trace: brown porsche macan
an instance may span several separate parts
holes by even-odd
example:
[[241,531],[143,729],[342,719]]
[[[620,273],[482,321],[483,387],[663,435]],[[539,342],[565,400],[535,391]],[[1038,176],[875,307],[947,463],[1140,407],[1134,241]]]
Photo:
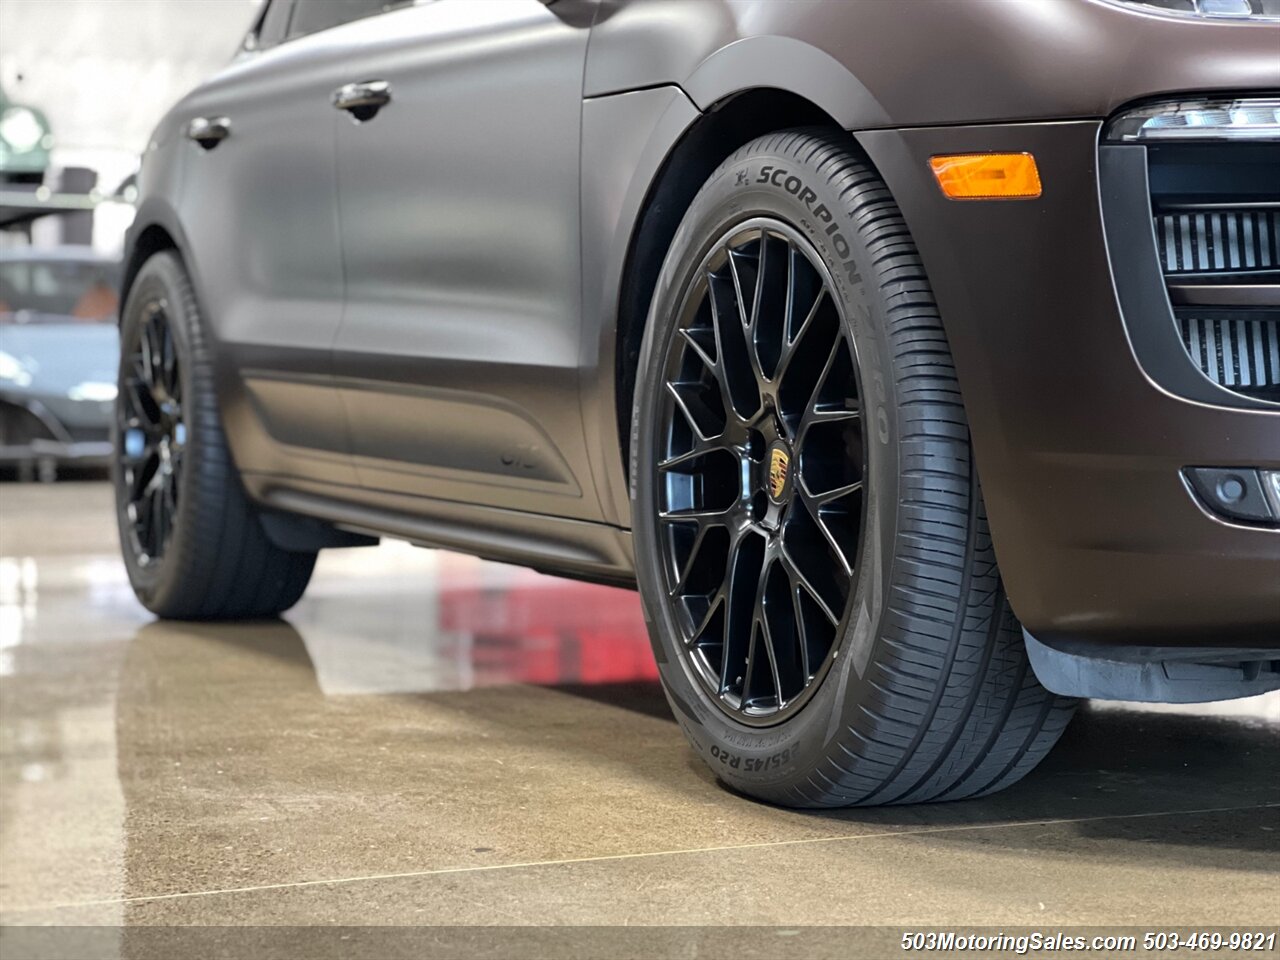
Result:
[[114,472],[123,553],[137,598],[159,617],[208,620],[278,616],[303,596],[318,550],[401,539],[639,589],[670,707],[696,750],[729,785],[762,799],[802,807],[969,798],[1017,782],[1052,748],[1080,697],[1159,701],[1220,700],[1280,688],[1280,0],[553,0],[269,0],[239,55],[162,120],[144,157],[126,263]]

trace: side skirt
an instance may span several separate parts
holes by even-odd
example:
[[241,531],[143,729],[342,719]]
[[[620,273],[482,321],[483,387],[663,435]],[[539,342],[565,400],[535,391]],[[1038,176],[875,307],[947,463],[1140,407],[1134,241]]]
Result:
[[337,487],[293,479],[286,481],[273,475],[245,473],[244,480],[251,496],[267,508],[326,521],[338,529],[369,537],[389,536],[423,546],[450,549],[492,560],[527,566],[556,575],[635,588],[630,532],[610,525],[360,488]]

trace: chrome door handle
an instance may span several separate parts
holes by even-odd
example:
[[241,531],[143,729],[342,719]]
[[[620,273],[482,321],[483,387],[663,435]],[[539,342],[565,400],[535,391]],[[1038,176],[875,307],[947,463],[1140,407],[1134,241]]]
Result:
[[332,102],[335,107],[350,113],[358,123],[371,119],[380,109],[391,101],[391,87],[386,81],[375,80],[345,84],[333,93]]
[[230,135],[231,129],[230,121],[226,116],[220,117],[197,117],[188,123],[185,133],[187,138],[194,141],[205,150],[211,150]]

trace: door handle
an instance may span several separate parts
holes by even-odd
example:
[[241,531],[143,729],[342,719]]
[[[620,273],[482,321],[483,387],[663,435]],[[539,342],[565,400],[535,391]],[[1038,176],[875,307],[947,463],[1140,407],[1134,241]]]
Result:
[[231,129],[230,121],[226,116],[220,117],[198,117],[190,121],[186,129],[185,135],[206,150],[211,150],[230,135]]
[[376,80],[345,84],[332,94],[332,102],[335,107],[350,113],[357,122],[363,122],[373,118],[381,108],[392,100],[390,84],[385,81]]

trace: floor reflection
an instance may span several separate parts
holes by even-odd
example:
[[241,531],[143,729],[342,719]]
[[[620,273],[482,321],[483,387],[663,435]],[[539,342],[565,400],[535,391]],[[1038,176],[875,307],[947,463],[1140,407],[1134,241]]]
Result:
[[[657,673],[637,595],[633,591],[572,581],[453,554],[430,552],[400,545],[387,545],[375,551],[353,551],[323,559],[316,594],[287,616],[303,637],[322,691],[330,695],[451,691],[510,684],[595,684],[657,679]],[[327,584],[343,582],[349,576],[366,588],[355,594],[325,590]],[[398,583],[407,567],[417,574],[414,583]]]
[[[687,747],[658,684],[638,598],[632,593],[398,544],[325,554],[306,598],[281,621],[238,624],[154,623],[134,602],[114,551],[106,489],[60,488],[0,495],[0,914],[19,923],[322,923],[823,922],[830,889],[860,890],[840,919],[850,923],[906,923],[927,903],[932,917],[970,923],[1137,922],[1141,919],[1195,920],[1212,903],[1213,916],[1245,922],[1274,914],[1274,879],[1280,868],[1280,693],[1222,704],[1169,707],[1103,703],[1087,704],[1046,762],[1017,787],[977,800],[928,806],[807,812],[773,809],[729,793]],[[329,879],[430,875],[428,885],[326,886]],[[510,866],[551,863],[534,879]],[[276,886],[250,895],[215,892]]]

